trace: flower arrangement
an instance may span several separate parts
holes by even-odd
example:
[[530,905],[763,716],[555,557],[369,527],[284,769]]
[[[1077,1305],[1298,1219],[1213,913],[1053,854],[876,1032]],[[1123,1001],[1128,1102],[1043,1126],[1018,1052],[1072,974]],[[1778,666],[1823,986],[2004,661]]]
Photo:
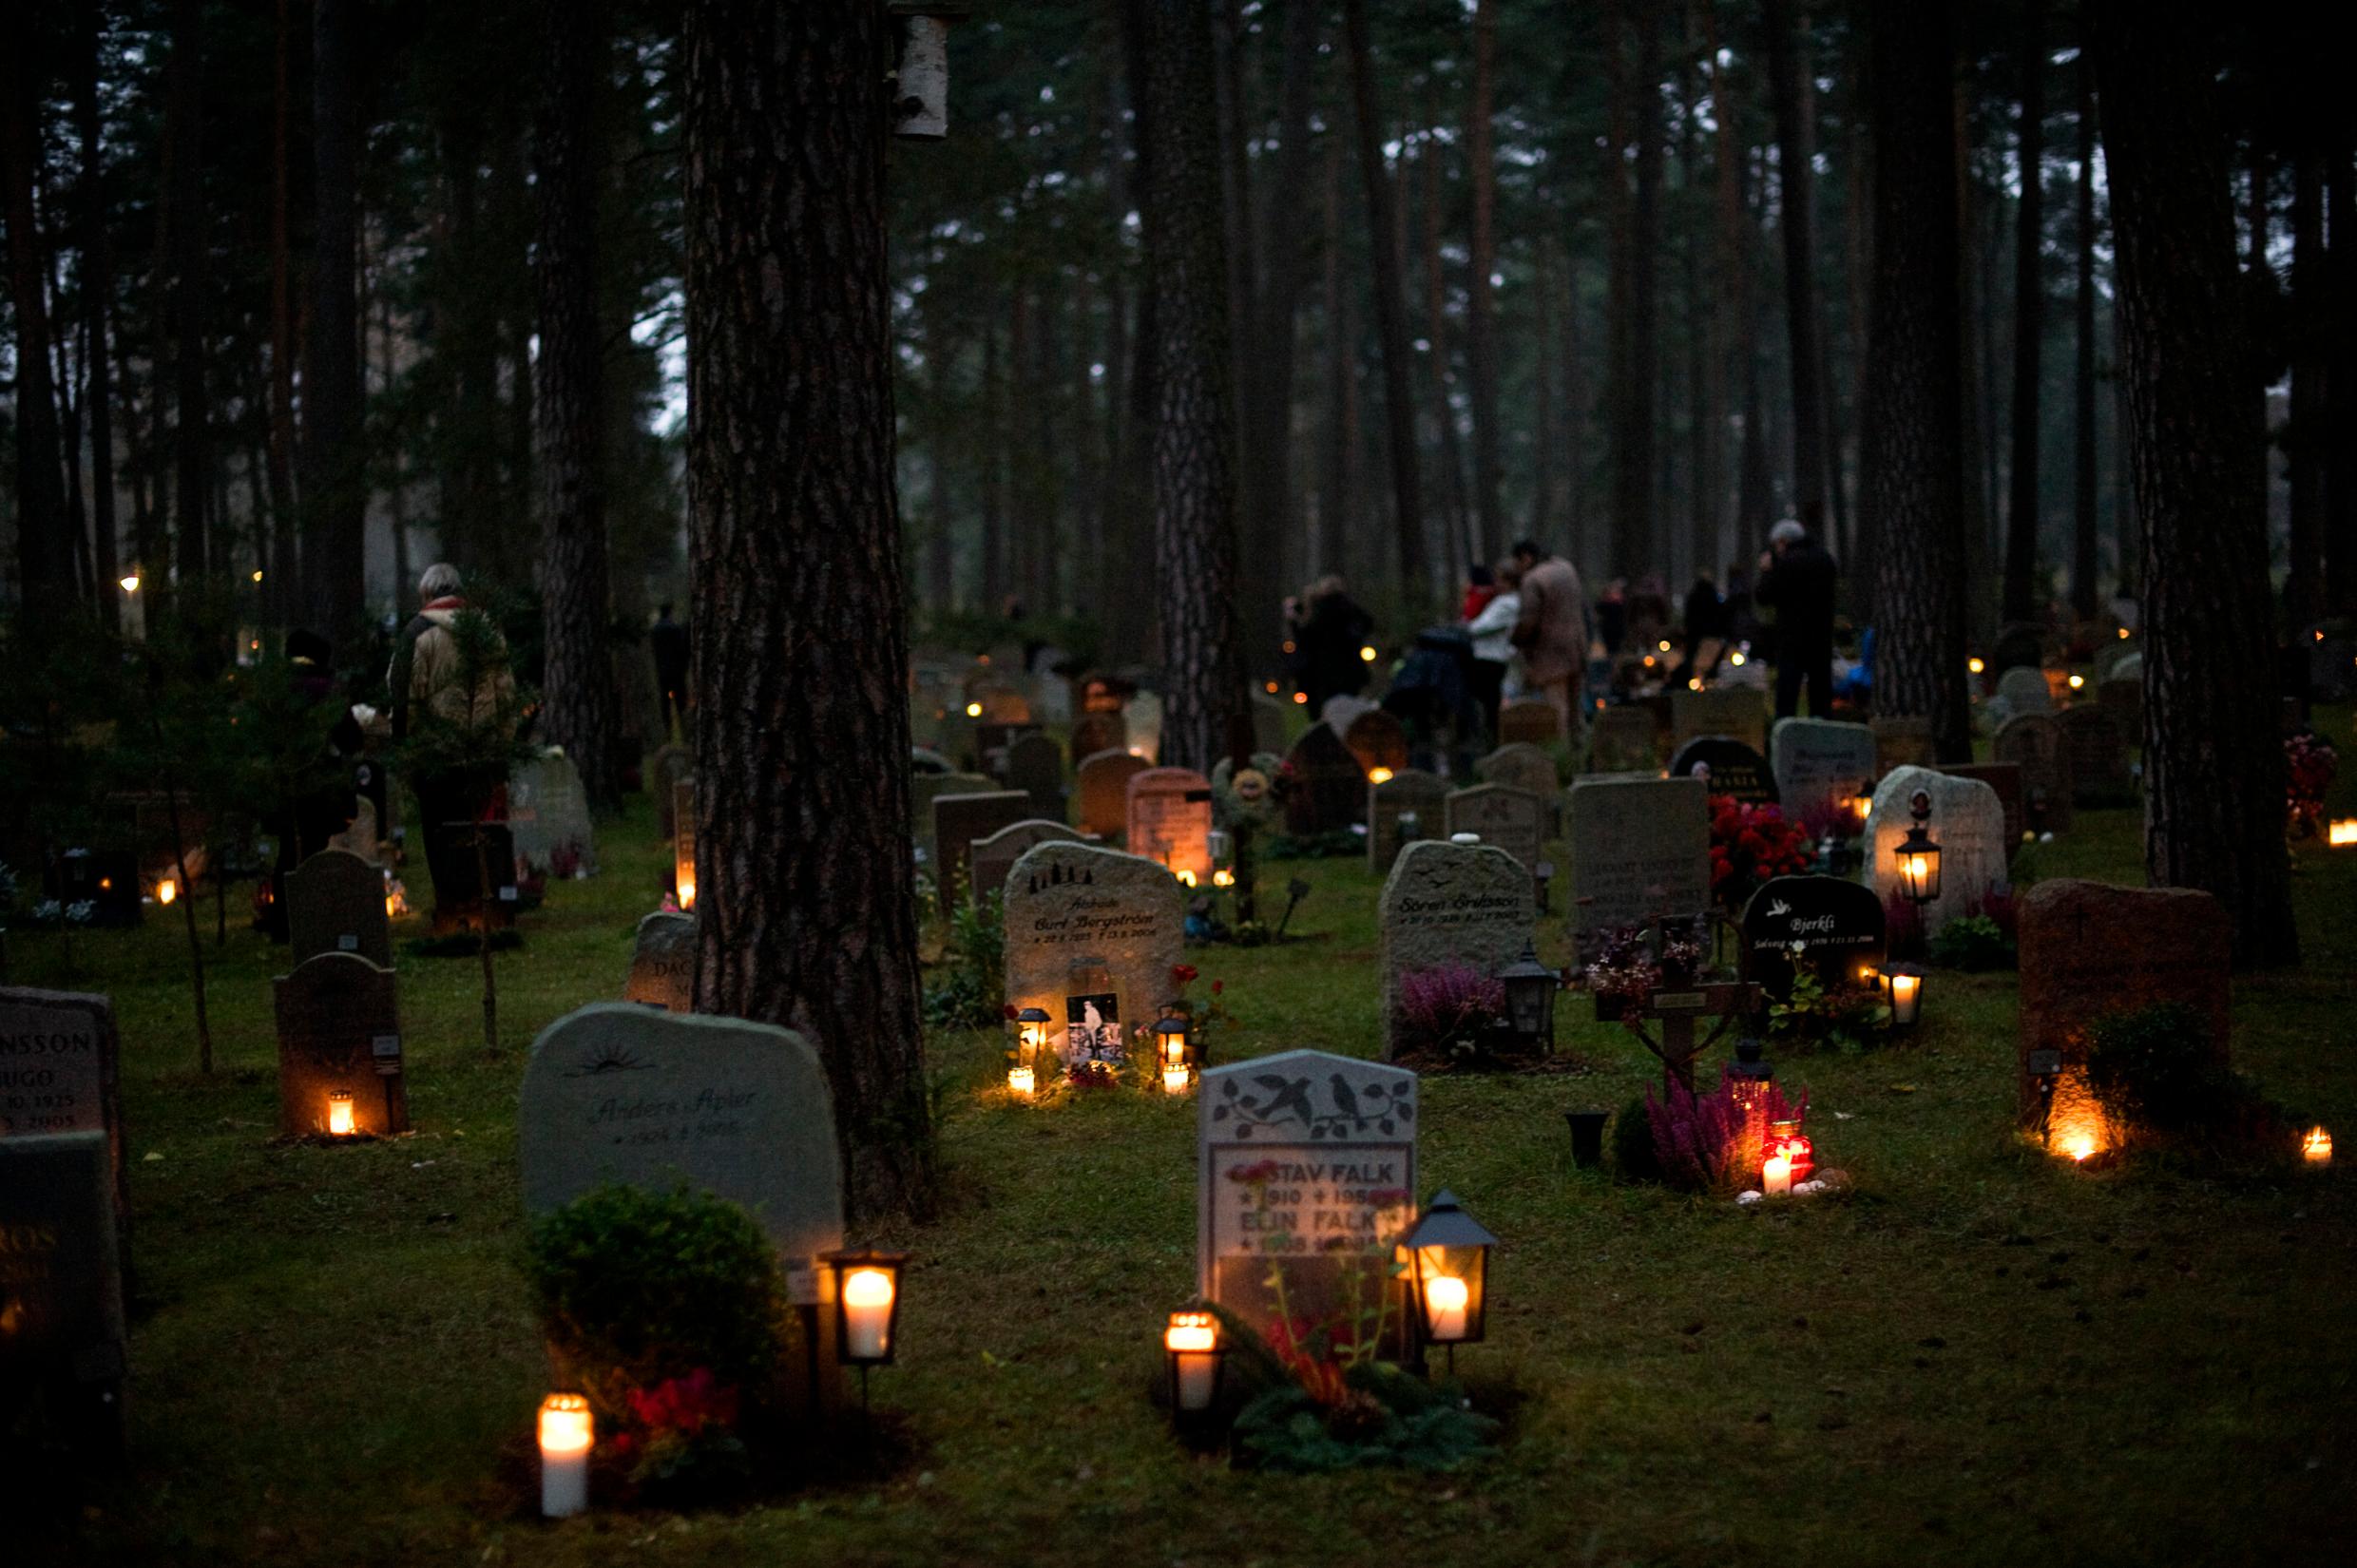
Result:
[[627,1467],[632,1483],[676,1496],[692,1488],[708,1493],[744,1481],[748,1463],[746,1447],[738,1436],[739,1396],[736,1386],[719,1383],[709,1367],[698,1367],[682,1376],[668,1378],[649,1388],[632,1387],[627,1392],[630,1424],[611,1440],[610,1453]]
[[1828,1044],[1853,1054],[1876,1043],[1886,1009],[1877,988],[1860,984],[1845,973],[1828,983],[1814,964],[1804,959],[1795,943],[1792,982],[1788,998],[1769,1004],[1768,1037],[1785,1046]]
[[1641,1004],[1650,992],[1666,987],[1675,988],[1697,983],[1705,965],[1705,946],[1699,922],[1666,922],[1660,954],[1657,961],[1648,928],[1641,927],[1616,927],[1599,935],[1596,957],[1584,970],[1584,982],[1597,1000],[1598,1017],[1607,1021],[1620,1017],[1633,1005]]
[[2287,832],[2291,838],[2312,837],[2323,818],[2326,796],[2337,774],[2337,754],[2330,744],[2312,731],[2303,730],[2284,737],[2287,765]]
[[1433,968],[1406,970],[1400,977],[1399,1007],[1409,1052],[1449,1053],[1464,1048],[1477,1048],[1480,1036],[1505,1010],[1504,985],[1495,977],[1465,963],[1448,963]]
[[1714,897],[1730,911],[1738,911],[1753,891],[1772,877],[1805,873],[1810,867],[1813,841],[1796,825],[1786,820],[1779,807],[1770,804],[1747,804],[1727,796],[1714,796],[1710,802],[1712,887]]
[[1211,981],[1207,995],[1200,998],[1190,995],[1189,988],[1200,976],[1196,966],[1182,963],[1172,966],[1170,977],[1173,995],[1162,1004],[1168,1015],[1187,1020],[1189,1038],[1194,1044],[1197,1062],[1203,1067],[1211,1064],[1210,1042],[1219,1034],[1236,1026],[1236,1019],[1223,1003],[1224,980]]
[[1679,1190],[1731,1195],[1751,1182],[1759,1170],[1761,1136],[1769,1122],[1783,1120],[1806,1121],[1807,1097],[1804,1091],[1797,1106],[1791,1104],[1774,1082],[1758,1085],[1748,1110],[1728,1066],[1722,1064],[1720,1080],[1715,1091],[1702,1093],[1673,1082],[1665,1099],[1657,1100],[1649,1087],[1644,1100],[1656,1159],[1663,1183]]

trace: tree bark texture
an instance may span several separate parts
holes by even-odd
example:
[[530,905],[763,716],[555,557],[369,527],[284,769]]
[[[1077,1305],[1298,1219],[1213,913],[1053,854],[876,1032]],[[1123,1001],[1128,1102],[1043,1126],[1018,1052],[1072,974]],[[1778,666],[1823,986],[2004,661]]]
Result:
[[1145,0],[1147,45],[1143,91],[1155,149],[1140,209],[1157,303],[1160,397],[1154,431],[1156,579],[1161,602],[1164,707],[1159,761],[1208,774],[1223,753],[1227,721],[1246,701],[1236,634],[1236,419],[1227,316],[1228,279],[1217,126],[1211,112],[1212,39],[1207,17],[1191,0]]
[[1630,130],[1634,144],[1634,182],[1626,241],[1619,259],[1626,269],[1627,337],[1612,410],[1613,471],[1612,567],[1615,575],[1635,577],[1657,565],[1661,544],[1656,526],[1658,430],[1659,201],[1664,154],[1660,87],[1660,22],[1651,7],[1639,2],[1629,13],[1637,32],[1637,67],[1633,81]]
[[110,304],[113,291],[113,262],[102,150],[103,113],[98,95],[99,7],[82,7],[76,42],[74,99],[83,171],[82,246],[84,327],[86,335],[86,420],[91,449],[91,524],[94,545],[94,602],[102,627],[111,631],[118,626],[120,602],[113,586],[120,574],[115,483]]
[[2331,441],[2325,424],[2327,401],[2326,261],[2324,253],[2322,162],[2312,144],[2303,144],[2294,158],[2293,237],[2289,342],[2290,353],[2290,401],[2285,439],[2289,477],[2288,570],[2281,593],[2285,625],[2292,637],[2303,637],[2321,613],[2323,602],[2323,534],[2327,498],[2325,454]]
[[604,342],[597,305],[597,223],[602,150],[596,114],[609,45],[603,4],[574,0],[544,0],[546,90],[535,136],[538,235],[534,260],[540,351],[535,367],[536,468],[540,484],[545,646],[543,710],[546,733],[573,760],[590,804],[604,810],[619,804],[618,706],[612,677],[604,459]]
[[2214,50],[2201,8],[2187,1],[2094,0],[2092,55],[2102,109],[2132,419],[2130,440],[2144,536],[2144,739],[2147,874],[2155,885],[2207,889],[2223,901],[2233,923],[2235,963],[2245,967],[2298,962],[2284,835],[2285,765],[2274,676],[2266,528],[2257,471],[2266,442],[2252,392],[2248,346],[2213,74]]
[[[365,621],[365,477],[357,293],[358,65],[355,0],[316,0],[314,7],[314,165],[316,216],[311,318],[307,335],[299,481],[305,520],[302,565],[306,612],[313,626],[338,640],[356,635]],[[398,583],[395,596],[410,593],[413,584]]]
[[7,70],[0,119],[0,179],[4,179],[10,288],[14,314],[16,372],[11,411],[16,451],[16,519],[20,603],[36,612],[74,593],[73,543],[67,527],[63,461],[51,356],[51,325],[46,294],[44,250],[36,221],[35,188],[39,164],[43,74],[38,65],[34,7],[10,7],[0,28],[0,69]]
[[2096,209],[2093,191],[2096,122],[2092,70],[2083,53],[2076,66],[2079,86],[2077,155],[2080,172],[2077,182],[2074,519],[2072,602],[2075,613],[2082,621],[2094,620],[2099,604],[2098,467],[2097,414],[2097,297],[2095,284]]
[[1814,272],[1813,184],[1808,124],[1814,86],[1802,79],[1797,30],[1805,22],[1791,0],[1765,0],[1766,60],[1779,159],[1779,219],[1785,249],[1785,286],[1790,341],[1794,514],[1821,538],[1827,520],[1826,478],[1829,467],[1824,434],[1821,335]]
[[890,35],[882,4],[777,8],[749,0],[695,0],[686,8],[684,131],[689,390],[688,461],[697,724],[698,1009],[795,1027],[817,1049],[832,1086],[849,1212],[858,1221],[929,1210],[935,1179],[923,1062],[909,779],[908,653],[893,461],[893,411],[884,193]]
[[1396,199],[1383,152],[1383,128],[1378,112],[1366,0],[1344,0],[1343,10],[1355,132],[1367,208],[1378,335],[1385,392],[1387,438],[1391,473],[1396,558],[1402,593],[1410,603],[1431,596],[1433,584],[1428,580],[1403,279],[1397,246]]
[[[1304,205],[1315,177],[1311,130],[1322,9],[1313,0],[1287,0],[1284,16],[1278,135],[1274,173],[1261,194],[1262,274],[1255,379],[1239,392],[1253,400],[1250,420],[1259,439],[1244,454],[1255,466],[1252,485],[1261,495],[1263,522],[1277,534],[1271,581],[1287,592],[1306,554],[1301,547],[1302,520],[1293,472],[1292,425],[1300,302],[1310,277]],[[1257,624],[1276,625],[1274,603],[1252,606]],[[1248,652],[1256,650],[1263,640],[1255,633],[1248,641]]]
[[1472,422],[1474,503],[1479,524],[1478,559],[1494,562],[1503,555],[1505,543],[1502,498],[1502,462],[1499,422],[1499,364],[1492,276],[1498,262],[1495,225],[1497,182],[1493,132],[1497,44],[1497,0],[1475,0],[1472,18],[1473,71],[1466,141],[1471,213],[1467,303],[1466,354]]
[[2027,0],[2023,12],[2021,112],[2017,163],[2021,190],[2017,217],[2008,509],[2002,588],[2002,614],[2005,621],[2020,622],[2037,620],[2042,607],[2037,578],[2039,541],[2041,367],[2044,296],[2042,272],[2042,172],[2045,58],[2042,0]]
[[1863,506],[1879,544],[1875,694],[1879,713],[1928,718],[1941,760],[1963,763],[1971,757],[1971,722],[1965,685],[1961,376],[1956,277],[1958,243],[1948,87],[1953,17],[1950,0],[1926,0],[1923,4],[1876,9],[1870,22],[1876,249],[1862,456]]
[[292,252],[292,53],[294,46],[291,0],[277,0],[274,29],[273,76],[270,335],[266,459],[272,517],[266,555],[270,572],[264,601],[270,618],[283,625],[294,614],[301,598],[298,584],[281,567],[292,563],[297,514],[293,474],[296,449],[294,269]]
[[204,36],[202,0],[174,0],[166,114],[172,124],[174,158],[165,199],[169,208],[174,401],[173,446],[175,546],[179,580],[191,585],[208,570],[207,505],[213,482],[213,457],[206,393],[205,313],[209,219],[203,192]]
[[2357,160],[2353,160],[2349,129],[2345,125],[2331,144],[2330,171],[2328,182],[2328,208],[2330,249],[2328,262],[2328,306],[2323,328],[2328,335],[2328,426],[2344,437],[2330,442],[2328,464],[2325,559],[2325,597],[2328,614],[2357,616],[2357,443],[2345,437],[2357,427]]

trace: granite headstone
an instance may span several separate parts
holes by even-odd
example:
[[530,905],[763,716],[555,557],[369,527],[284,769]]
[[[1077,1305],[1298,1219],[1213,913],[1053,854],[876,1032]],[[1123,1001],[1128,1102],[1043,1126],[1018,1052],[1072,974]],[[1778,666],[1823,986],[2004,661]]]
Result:
[[394,973],[354,952],[323,952],[308,959],[273,982],[278,1049],[279,1129],[283,1137],[300,1138],[325,1134],[329,1124],[329,1097],[339,1092],[352,1097],[355,1133],[389,1137],[409,1129]]
[[1378,903],[1379,948],[1385,1058],[1392,1061],[1414,1043],[1402,1010],[1402,978],[1408,974],[1460,964],[1490,975],[1515,962],[1534,934],[1535,891],[1529,868],[1493,845],[1466,846],[1440,840],[1423,840],[1405,846],[1387,877]]
[[393,966],[383,870],[361,857],[341,849],[328,849],[308,857],[285,877],[291,960],[295,965],[321,952],[355,953],[381,968]]

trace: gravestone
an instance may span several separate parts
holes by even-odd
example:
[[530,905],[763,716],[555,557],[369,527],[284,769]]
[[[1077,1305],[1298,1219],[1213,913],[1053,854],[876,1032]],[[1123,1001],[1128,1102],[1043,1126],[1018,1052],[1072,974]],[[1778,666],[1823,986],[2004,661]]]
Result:
[[1451,837],[1464,832],[1478,834],[1484,844],[1504,850],[1527,870],[1534,871],[1544,855],[1550,803],[1547,797],[1504,784],[1485,784],[1448,794],[1445,802],[1446,832]]
[[2002,813],[2008,862],[2018,852],[2027,827],[2022,788],[2022,769],[2016,762],[1945,766],[1937,771],[1956,777],[1977,779],[1987,784],[1997,793]]
[[[0,1393],[43,1390],[55,1435],[86,1462],[119,1457],[122,1442],[122,1398],[127,1332],[124,1304],[118,1190],[107,1136],[96,1130],[0,1138]],[[14,1425],[15,1409],[0,1406],[0,1415]],[[31,1559],[41,1558],[37,1524]]]
[[1082,834],[1062,823],[1041,819],[1026,819],[1007,826],[971,844],[968,875],[970,896],[977,904],[990,894],[1002,892],[1015,863],[1030,849],[1046,842],[1083,842]]
[[1594,714],[1585,770],[1592,773],[1653,773],[1659,767],[1658,749],[1658,728],[1653,710],[1637,703],[1607,706]]
[[840,1170],[831,1088],[814,1051],[800,1035],[776,1025],[692,1014],[668,1014],[623,1004],[594,1003],[551,1023],[534,1041],[521,1087],[517,1118],[517,1157],[526,1209],[538,1216],[609,1182],[664,1192],[682,1185],[738,1203],[760,1225],[791,1270],[842,1244]]
[[673,804],[673,889],[678,902],[682,909],[692,908],[695,903],[697,862],[697,791],[695,778],[690,774],[676,779],[672,787]]
[[2006,717],[2049,713],[2053,706],[2050,689],[2043,670],[2033,664],[2007,668],[2000,678],[1996,698]]
[[1972,911],[1990,891],[2007,888],[2004,814],[1995,790],[1987,783],[1918,767],[1901,767],[1886,774],[1873,794],[1867,880],[1886,902],[1902,892],[1896,851],[1911,825],[1910,797],[1919,791],[1928,794],[1932,811],[1926,827],[1941,851],[1941,895],[1922,908],[1925,936],[1934,936],[1949,920]]
[[278,1049],[279,1130],[282,1137],[300,1138],[326,1134],[330,1094],[351,1095],[355,1133],[382,1137],[403,1133],[409,1128],[394,973],[355,953],[328,951],[311,957],[273,982]]
[[1086,758],[1102,752],[1126,750],[1126,728],[1121,714],[1089,712],[1080,715],[1071,730],[1070,754],[1075,772]]
[[1138,691],[1123,703],[1121,710],[1127,736],[1126,750],[1142,757],[1151,765],[1159,758],[1164,710],[1161,698],[1155,692]]
[[1875,738],[1878,768],[1885,773],[1902,766],[1933,767],[1938,764],[1937,748],[1928,718],[1920,717],[1889,717],[1872,718],[1868,723]]
[[1992,756],[1999,762],[2014,762],[2022,767],[2025,822],[2032,832],[2066,832],[2072,824],[2074,788],[2069,758],[2060,722],[2051,713],[2018,713],[2000,726],[1992,743]]
[[698,957],[697,923],[691,915],[660,910],[642,917],[638,925],[630,971],[623,1000],[628,1003],[658,1005],[669,1012],[685,1013],[693,1011],[693,995]]
[[103,1133],[109,1141],[111,1179],[119,1213],[128,1214],[127,1168],[122,1131],[119,1038],[109,999],[103,995],[12,987],[0,987],[0,1139],[81,1132]]
[[1757,752],[1766,749],[1768,709],[1759,691],[1738,686],[1717,686],[1696,691],[1682,687],[1671,692],[1671,743],[1673,752],[1702,736],[1720,736],[1735,738]]
[[392,968],[393,960],[383,870],[342,849],[328,849],[307,858],[285,877],[291,963],[297,964],[321,952],[355,953],[378,967]]
[[1383,767],[1396,772],[1410,765],[1408,733],[1398,717],[1378,707],[1359,714],[1344,732],[1345,744],[1367,774]]
[[920,745],[910,747],[910,765],[912,776],[934,775],[945,774],[955,771],[948,758],[936,751]]
[[1061,1031],[1059,1055],[1066,1062],[1102,1058],[1105,1030],[1134,1035],[1150,1027],[1176,992],[1172,969],[1182,961],[1186,892],[1162,866],[1143,858],[1085,844],[1045,843],[1029,850],[1016,864],[1005,887],[1005,1002],[1017,1009],[1035,1006],[1045,1010]]
[[1856,980],[1863,966],[1879,968],[1887,956],[1886,911],[1882,901],[1869,889],[1845,878],[1818,875],[1773,877],[1753,894],[1741,915],[1741,965],[1745,978],[1760,985],[1771,1001],[1788,1000],[1792,988],[1794,944],[1828,986]]
[[1264,693],[1255,692],[1251,698],[1250,710],[1254,733],[1254,749],[1257,752],[1282,754],[1286,748],[1288,718],[1285,705]]
[[2128,638],[2115,638],[2097,648],[2092,659],[2091,678],[2098,685],[2116,675],[2120,664],[2129,657],[2139,652],[2137,644]]
[[552,750],[516,769],[510,777],[508,794],[509,825],[518,857],[536,871],[547,873],[564,861],[571,861],[577,875],[594,875],[597,867],[593,826],[584,790],[576,765],[561,752]]
[[995,782],[978,773],[959,772],[947,774],[915,775],[911,781],[912,832],[929,864],[938,865],[938,847],[934,837],[933,802],[948,795],[997,793]]
[[1348,830],[1366,807],[1367,774],[1332,727],[1321,722],[1311,726],[1294,744],[1281,767],[1287,832],[1297,839]]
[[1037,732],[1018,736],[1008,743],[1004,784],[1008,790],[1025,792],[1031,799],[1030,816],[1060,822],[1065,817],[1063,752],[1051,736]]
[[1338,694],[1328,698],[1319,713],[1319,720],[1327,725],[1339,736],[1346,736],[1351,724],[1362,715],[1376,710],[1379,704],[1361,697],[1346,694]]
[[1128,781],[1152,766],[1142,758],[1125,751],[1108,750],[1085,757],[1077,772],[1079,824],[1082,832],[1115,845],[1122,841],[1127,826]]
[[1507,785],[1536,795],[1551,804],[1559,797],[1560,786],[1554,758],[1541,747],[1524,741],[1506,744],[1475,762],[1476,775],[1485,783]]
[[1370,871],[1379,876],[1387,875],[1406,841],[1404,816],[1414,814],[1418,838],[1447,837],[1446,802],[1451,791],[1447,781],[1424,770],[1402,769],[1389,779],[1370,784],[1368,851]]
[[2113,716],[2099,706],[2082,703],[2066,709],[2057,716],[2069,765],[2074,806],[2101,807],[2126,804],[2134,800],[2135,789],[2122,733]]
[[1705,778],[1709,794],[1725,795],[1746,804],[1778,804],[1775,780],[1767,762],[1754,748],[1730,736],[1705,736],[1686,742],[1672,759],[1670,776]]
[[953,914],[967,895],[967,870],[973,843],[1027,817],[1031,809],[1030,797],[1020,792],[1005,791],[981,794],[959,794],[937,796],[932,804],[935,847],[934,874],[940,910],[946,915]]
[[2020,900],[2018,932],[2020,967],[2019,1107],[2024,1122],[2038,1116],[2043,1098],[2040,1083],[2061,1068],[2084,1063],[2089,1027],[2107,1015],[2170,1002],[2185,1005],[2199,1019],[2220,1064],[2229,1061],[2231,928],[2225,908],[2212,892],[2183,889],[2131,889],[2074,878],[2037,883]]
[[1518,960],[1533,934],[1535,893],[1529,868],[1494,845],[1464,846],[1437,839],[1405,845],[1385,881],[1378,902],[1379,946],[1385,1059],[1393,1061],[1411,1042],[1402,1015],[1402,980],[1407,973],[1466,964],[1485,975],[1493,975]]
[[1499,740],[1501,745],[1530,744],[1544,748],[1562,740],[1562,722],[1552,704],[1543,699],[1518,698],[1501,703],[1499,715]]
[[1189,769],[1157,768],[1135,774],[1128,780],[1125,846],[1129,852],[1165,866],[1173,874],[1208,887],[1213,867],[1208,839],[1214,823],[1211,781]]
[[1583,962],[1591,957],[1597,936],[1642,924],[1658,915],[1683,919],[1703,913],[1712,907],[1708,794],[1700,779],[1690,778],[1582,779],[1574,784],[1568,802],[1573,927]]
[[1293,1050],[1206,1071],[1198,1096],[1198,1290],[1201,1296],[1238,1317],[1266,1339],[1278,1328],[1280,1300],[1294,1324],[1372,1321],[1380,1310],[1402,1337],[1378,1351],[1389,1360],[1406,1358],[1402,1285],[1392,1277],[1392,1251],[1417,1214],[1417,1079],[1412,1071],[1313,1050]]
[[1868,793],[1877,774],[1873,731],[1866,725],[1813,718],[1788,717],[1777,720],[1771,736],[1772,764],[1779,802],[1786,817],[1820,837],[1834,823],[1853,830],[1857,821],[1850,803]]

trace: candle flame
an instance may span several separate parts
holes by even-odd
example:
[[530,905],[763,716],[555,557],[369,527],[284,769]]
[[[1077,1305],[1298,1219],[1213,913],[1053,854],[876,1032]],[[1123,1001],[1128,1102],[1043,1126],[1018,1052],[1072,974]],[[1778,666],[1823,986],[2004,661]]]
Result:
[[1389,781],[1395,776],[1393,770],[1383,766],[1378,766],[1370,770],[1369,777],[1370,783],[1379,784]]
[[853,1271],[843,1283],[843,1299],[846,1305],[854,1308],[879,1308],[890,1306],[894,1293],[894,1285],[891,1274],[882,1269],[861,1268]]
[[1036,1084],[1034,1069],[1029,1066],[1016,1066],[1009,1069],[1007,1076],[1007,1085],[1010,1093],[1020,1098],[1028,1098],[1034,1093]]
[[1165,1332],[1165,1346],[1168,1350],[1180,1352],[1207,1352],[1216,1348],[1217,1332],[1216,1322],[1209,1312],[1172,1312]]
[[551,1393],[544,1401],[539,1412],[538,1440],[543,1453],[568,1455],[586,1452],[593,1444],[592,1418],[586,1399],[579,1393]]
[[2344,818],[2330,821],[2328,831],[2328,844],[2331,847],[2348,847],[2357,846],[2357,818]]
[[349,1137],[355,1131],[355,1109],[352,1096],[346,1092],[338,1091],[329,1095],[327,1112],[327,1124],[330,1135],[335,1137]]
[[2048,1139],[2051,1149],[2078,1163],[2104,1151],[2110,1142],[2108,1122],[2100,1103],[2088,1083],[2084,1068],[2075,1065],[2065,1068],[2057,1080],[2048,1114]]
[[1183,1095],[1190,1086],[1191,1073],[1189,1068],[1182,1062],[1164,1067],[1161,1076],[1162,1085],[1165,1093],[1173,1095]]
[[1426,1280],[1424,1290],[1428,1310],[1434,1312],[1462,1311],[1469,1300],[1469,1287],[1465,1279],[1449,1275],[1438,1275]]
[[679,873],[676,877],[678,902],[681,912],[694,910],[697,895],[697,882],[691,870]]
[[2328,1131],[2318,1124],[2303,1136],[2302,1150],[2304,1159],[2311,1164],[2329,1165],[2332,1156],[2332,1140]]
[[1224,870],[1216,870],[1213,874],[1214,887],[1222,888],[1234,887],[1236,879],[1232,871]]
[[178,881],[174,878],[164,877],[158,882],[156,891],[156,899],[159,905],[168,906],[176,902],[179,892]]

